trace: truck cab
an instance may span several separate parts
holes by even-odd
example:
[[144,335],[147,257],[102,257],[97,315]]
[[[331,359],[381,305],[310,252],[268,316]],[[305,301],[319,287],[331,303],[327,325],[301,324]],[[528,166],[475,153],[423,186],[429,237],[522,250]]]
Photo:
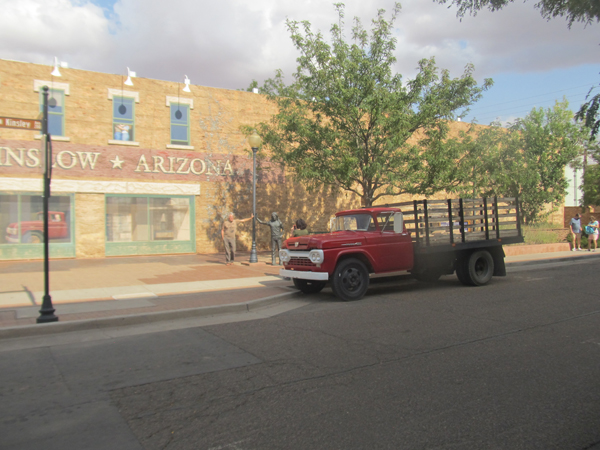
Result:
[[346,269],[337,275],[340,280],[334,290],[345,296],[361,298],[368,285],[368,274],[393,272],[410,270],[414,263],[414,256],[411,237],[405,226],[402,211],[398,208],[374,207],[339,212],[334,216],[330,233],[295,237],[286,240],[280,253],[281,260],[285,267],[279,274],[293,279],[296,286],[305,293],[312,293],[320,291],[330,279],[335,278],[336,269],[343,265]]

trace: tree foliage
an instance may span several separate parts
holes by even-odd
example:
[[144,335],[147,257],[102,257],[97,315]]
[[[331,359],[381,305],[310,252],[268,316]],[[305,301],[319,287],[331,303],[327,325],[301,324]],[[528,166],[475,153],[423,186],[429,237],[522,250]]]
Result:
[[350,33],[351,42],[345,41],[344,4],[336,4],[340,22],[331,26],[331,43],[318,32],[313,32],[310,22],[286,21],[295,48],[300,52],[292,83],[287,85],[280,70],[259,89],[278,105],[278,112],[270,122],[256,125],[274,160],[282,163],[310,188],[324,184],[337,186],[360,196],[364,205],[370,205],[382,196],[404,194],[431,194],[438,191],[452,189],[458,185],[460,172],[455,162],[460,158],[460,147],[448,143],[449,121],[455,119],[491,85],[491,79],[479,87],[472,76],[473,66],[468,65],[460,78],[451,78],[448,71],[438,69],[433,58],[420,60],[416,77],[403,83],[402,76],[394,72],[396,40],[393,36],[393,24],[401,7],[397,3],[390,20],[386,20],[384,9],[379,11],[368,33],[356,17]]
[[[506,129],[497,125],[478,131],[473,129],[470,133],[467,160],[480,165],[473,171],[471,182],[464,188],[467,192],[473,189],[486,196],[519,196],[525,221],[529,223],[541,220],[547,215],[547,205],[564,201],[568,184],[565,175],[565,167],[580,155],[587,131],[572,120],[573,116],[566,101],[557,102],[553,108],[534,108],[526,117],[515,122]],[[470,166],[468,161],[464,166]]]
[[[540,0],[535,5],[541,12],[542,17],[548,19],[559,17],[567,17],[569,29],[574,22],[581,22],[587,24],[600,21],[600,2],[597,0]],[[459,9],[457,15],[462,18],[466,14],[476,15],[479,10],[486,8],[493,12],[501,9],[515,0],[434,0],[441,4],[450,3],[450,5],[457,5]]]
[[588,166],[584,174],[584,178],[582,187],[583,195],[583,206],[600,205],[600,165],[598,164]]
[[590,131],[590,141],[595,141],[600,128],[600,93],[593,96],[591,96],[594,88],[591,88],[586,97],[586,101],[580,108],[575,117],[576,120],[582,122]]

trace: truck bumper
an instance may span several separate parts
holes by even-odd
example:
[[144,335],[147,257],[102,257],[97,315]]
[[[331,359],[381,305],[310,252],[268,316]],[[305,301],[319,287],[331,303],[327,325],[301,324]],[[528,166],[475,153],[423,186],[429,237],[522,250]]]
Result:
[[293,278],[309,280],[322,281],[326,281],[330,278],[327,272],[320,272],[300,271],[292,270],[280,269],[279,275],[283,277],[289,278]]

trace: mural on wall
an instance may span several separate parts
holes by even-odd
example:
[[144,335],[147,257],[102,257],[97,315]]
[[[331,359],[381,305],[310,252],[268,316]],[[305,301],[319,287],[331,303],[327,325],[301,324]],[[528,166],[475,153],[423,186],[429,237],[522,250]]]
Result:
[[[199,123],[204,133],[204,140],[209,158],[215,155],[225,155],[229,158],[241,158],[249,162],[249,170],[238,171],[238,178],[225,178],[213,179],[218,183],[211,189],[204,189],[204,195],[207,199],[204,217],[200,222],[212,230],[207,233],[212,241],[220,240],[220,224],[231,211],[238,217],[246,217],[251,212],[252,202],[252,153],[245,137],[238,133],[231,133],[232,128],[237,131],[236,125],[238,121],[231,112],[231,108],[227,108],[216,98],[209,93],[207,105],[208,113],[200,118]],[[259,186],[270,183],[283,183],[283,172],[279,166],[265,161],[257,160],[257,182]],[[243,151],[245,156],[239,156]]]
[[[189,182],[225,180],[232,183],[244,183],[251,182],[252,158],[244,155],[196,152],[144,149],[114,146],[106,147],[60,142],[53,142],[53,176],[59,178],[63,175],[70,177],[136,179]],[[43,164],[41,148],[33,148],[34,143],[30,141],[16,141],[0,139],[0,175],[31,175],[40,173]],[[259,177],[261,183],[283,183],[283,172],[277,165],[271,164],[271,170],[262,171]]]
[[221,104],[213,95],[209,94],[207,105],[208,109],[208,115],[200,118],[199,124],[204,133],[204,140],[208,153],[231,154],[236,150],[243,149],[244,145],[247,147],[245,136],[236,135],[237,138],[233,143],[230,139],[232,134],[226,133],[226,129],[235,123],[233,115],[221,105]]

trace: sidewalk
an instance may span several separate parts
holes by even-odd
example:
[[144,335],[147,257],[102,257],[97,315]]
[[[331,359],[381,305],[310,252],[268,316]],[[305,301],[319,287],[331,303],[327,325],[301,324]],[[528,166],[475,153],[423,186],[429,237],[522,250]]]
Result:
[[[50,295],[60,323],[83,321],[106,321],[112,318],[123,324],[194,316],[246,311],[264,305],[285,300],[297,292],[292,283],[278,277],[279,267],[270,265],[270,252],[260,252],[257,264],[248,264],[249,253],[239,253],[235,265],[225,266],[222,255],[181,255],[128,257],[85,260],[50,260]],[[57,323],[36,325],[44,293],[43,261],[6,261],[0,264],[0,338],[18,327],[36,328],[35,334]],[[505,257],[508,267],[544,262],[551,262],[594,257],[600,257],[600,252],[564,252],[540,253]]]

